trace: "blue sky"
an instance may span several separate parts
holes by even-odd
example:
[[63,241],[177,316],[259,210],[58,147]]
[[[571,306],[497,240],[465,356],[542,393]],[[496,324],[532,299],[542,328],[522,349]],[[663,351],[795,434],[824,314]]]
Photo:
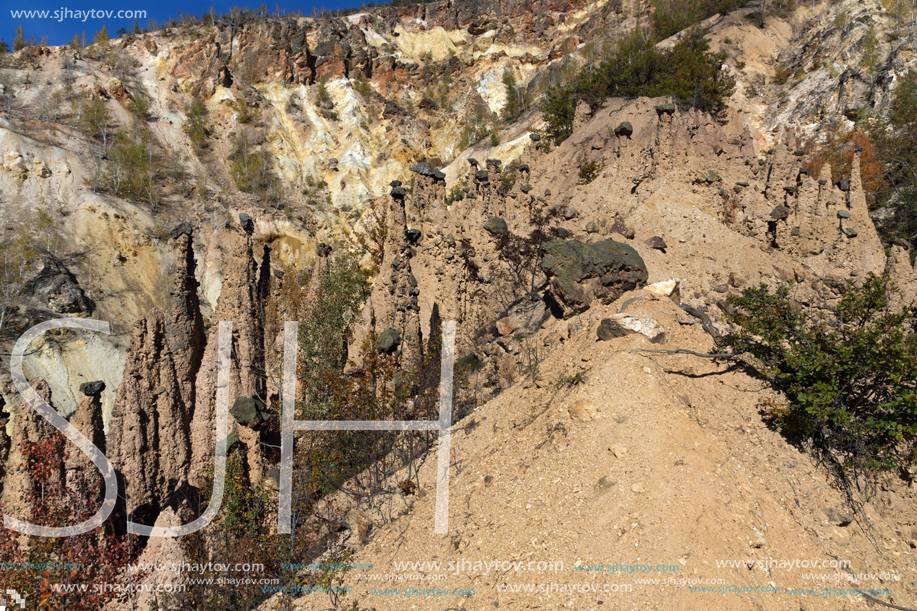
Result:
[[[26,39],[34,37],[37,42],[45,35],[51,45],[67,44],[75,35],[85,32],[90,43],[94,34],[105,24],[111,36],[121,27],[129,29],[134,25],[134,17],[117,19],[118,11],[146,11],[146,18],[139,18],[140,26],[146,28],[148,18],[154,18],[161,24],[172,18],[177,18],[180,12],[200,15],[209,11],[212,6],[217,13],[227,12],[234,6],[257,9],[262,2],[243,3],[183,0],[7,0],[0,16],[0,37],[11,45],[17,28],[22,25]],[[360,0],[320,0],[280,4],[280,9],[289,12],[299,10],[306,16],[310,15],[313,8],[333,10],[362,5]],[[30,18],[18,11],[46,11],[48,16],[43,18],[34,15]],[[265,5],[271,14],[278,4],[273,0],[265,0]],[[111,16],[98,16],[101,11],[111,12]],[[85,13],[95,10],[95,16],[90,12],[87,18]]]

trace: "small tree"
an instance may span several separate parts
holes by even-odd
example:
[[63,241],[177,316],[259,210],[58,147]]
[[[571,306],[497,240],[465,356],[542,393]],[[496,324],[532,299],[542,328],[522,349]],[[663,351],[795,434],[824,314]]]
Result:
[[509,65],[504,70],[502,79],[506,93],[506,103],[503,109],[503,113],[502,117],[504,121],[512,121],[518,118],[522,113],[524,109],[524,104],[523,95],[517,85],[514,72]]
[[514,302],[522,298],[532,297],[546,280],[541,265],[544,255],[541,247],[548,241],[559,236],[556,228],[548,226],[550,220],[559,214],[559,209],[555,208],[547,212],[536,211],[532,218],[532,229],[527,236],[519,235],[509,232],[500,236],[496,243],[498,258],[498,263],[492,266],[491,270],[497,282],[502,284],[504,289],[498,293],[504,307],[508,307]]
[[14,236],[0,240],[0,332],[2,332],[16,306],[16,301],[20,296],[27,276],[32,268],[32,263],[37,254],[26,224],[21,224],[17,230]]
[[830,165],[832,172],[832,180],[836,181],[850,176],[854,157],[857,150],[860,149],[860,174],[864,191],[870,206],[874,205],[886,186],[879,154],[867,131],[855,127],[849,130],[839,122],[831,120],[827,123],[819,141],[812,140],[805,143],[802,149],[807,151],[812,176],[818,177],[825,162]]
[[34,37],[31,37],[27,40],[25,39],[23,26],[22,28],[21,24],[16,30],[16,36],[13,40],[13,47],[14,51],[18,51],[23,49],[28,46],[34,45]]
[[98,45],[102,46],[106,45],[109,41],[109,35],[107,30],[107,26],[103,24],[102,28],[94,35],[93,42]]
[[371,256],[374,264],[377,268],[381,265],[384,253],[384,245],[387,238],[388,229],[386,223],[386,206],[383,199],[372,204],[370,209],[364,215],[362,221],[363,231],[356,231],[354,235],[361,248]]
[[193,146],[196,150],[200,150],[206,147],[206,137],[205,120],[207,113],[207,108],[202,100],[195,98],[190,104],[185,106],[185,119],[182,125],[182,129],[189,137]]
[[879,53],[878,38],[874,26],[871,26],[868,31],[864,39],[864,43],[862,59],[864,65],[868,68],[870,75],[874,75],[879,59]]
[[737,309],[726,318],[741,328],[725,338],[725,345],[751,357],[750,366],[786,396],[788,405],[774,407],[768,415],[785,431],[811,443],[818,457],[837,474],[850,495],[852,483],[874,485],[879,475],[914,463],[917,458],[917,333],[914,322],[917,310],[914,305],[895,310],[889,306],[889,297],[895,289],[887,277],[869,276],[859,288],[849,280],[843,297],[835,307],[822,310],[804,307],[793,299],[790,286],[782,285],[774,293],[764,284],[727,300]]
[[94,96],[83,104],[80,114],[80,120],[82,128],[91,136],[101,141],[102,147],[101,156],[106,155],[111,144],[112,134],[111,117],[104,100],[99,96]]
[[14,88],[16,80],[12,71],[6,68],[4,64],[0,64],[0,86],[2,86],[2,91],[0,91],[0,101],[6,108],[7,112],[12,110],[14,99],[15,101]]

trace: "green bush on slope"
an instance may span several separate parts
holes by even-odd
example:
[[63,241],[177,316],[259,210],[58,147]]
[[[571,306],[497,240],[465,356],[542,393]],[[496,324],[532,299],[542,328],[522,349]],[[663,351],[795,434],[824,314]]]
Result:
[[772,293],[765,284],[728,299],[736,310],[726,318],[741,328],[727,337],[724,344],[751,357],[750,365],[786,397],[789,404],[771,409],[769,415],[785,431],[811,443],[818,457],[846,482],[874,482],[877,475],[911,465],[917,457],[917,351],[916,307],[912,306],[896,309],[890,307],[890,297],[895,290],[887,277],[870,276],[858,288],[850,280],[838,305],[826,311],[801,306],[791,295],[791,287],[784,285]]
[[695,33],[690,33],[669,50],[656,49],[653,36],[646,36],[639,28],[623,39],[614,53],[594,69],[581,72],[569,85],[552,87],[542,110],[546,126],[546,135],[558,145],[572,133],[574,113],[577,103],[582,100],[594,108],[607,97],[654,96],[673,95],[680,104],[715,113],[721,111],[735,87],[734,79],[719,68],[726,56],[709,52],[709,43]]

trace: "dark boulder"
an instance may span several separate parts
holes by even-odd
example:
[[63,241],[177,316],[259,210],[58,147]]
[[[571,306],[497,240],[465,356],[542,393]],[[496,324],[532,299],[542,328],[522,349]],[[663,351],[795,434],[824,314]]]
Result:
[[387,354],[391,354],[395,352],[399,346],[401,341],[401,335],[399,331],[393,328],[389,327],[382,331],[375,346],[378,351]]
[[106,386],[104,381],[94,381],[80,384],[79,391],[84,395],[89,396],[93,396],[97,395],[103,391]]
[[651,248],[663,251],[667,248],[667,244],[661,236],[654,236],[644,241],[644,243]]
[[508,233],[508,227],[506,221],[499,217],[491,217],[484,225],[484,229],[494,236],[505,235]]
[[256,428],[269,419],[269,414],[264,403],[256,398],[246,397],[238,397],[230,409],[230,413],[238,423],[249,428]]
[[630,122],[624,121],[617,126],[614,131],[615,135],[621,137],[621,136],[630,137],[633,133],[633,127]]
[[619,220],[615,220],[611,227],[611,232],[619,234],[623,236],[627,239],[632,239],[635,237],[635,233],[633,229],[627,226]]
[[54,312],[66,314],[90,314],[94,311],[95,303],[87,297],[74,276],[66,267],[56,260],[50,257],[43,260],[41,269],[35,278],[30,281],[24,288],[23,294],[32,295]]
[[190,236],[193,234],[193,229],[189,222],[183,222],[176,227],[170,232],[170,238],[175,239],[184,234]]
[[607,341],[616,338],[625,336],[633,332],[627,329],[626,329],[612,319],[607,318],[602,320],[597,330],[597,336],[600,341]]
[[403,111],[398,105],[391,101],[386,101],[386,103],[383,112],[383,119],[390,119],[403,113]]
[[773,210],[770,215],[771,218],[777,220],[782,220],[788,218],[791,210],[787,207],[782,205],[777,205]]
[[241,227],[247,234],[251,235],[254,230],[254,225],[253,220],[251,216],[245,213],[239,213],[239,219]]
[[550,280],[548,295],[562,310],[565,318],[588,309],[593,301],[598,300],[608,305],[626,292],[642,287],[647,281],[648,273],[644,262],[635,249],[627,245],[610,240],[589,244],[573,240],[554,239],[542,246],[545,254],[541,267]]
[[412,165],[410,168],[411,171],[425,176],[431,177],[437,180],[445,180],[445,174],[428,163],[426,161]]

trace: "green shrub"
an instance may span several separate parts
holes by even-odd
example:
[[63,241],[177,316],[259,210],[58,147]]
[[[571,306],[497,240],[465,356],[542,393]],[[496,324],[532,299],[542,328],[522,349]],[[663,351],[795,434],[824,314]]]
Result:
[[774,82],[779,85],[786,84],[792,74],[792,73],[787,67],[779,66],[775,72]]
[[493,130],[494,119],[486,105],[482,103],[475,104],[471,112],[465,116],[465,123],[461,133],[459,145],[459,150],[463,150],[491,134]]
[[917,334],[914,324],[917,308],[892,309],[888,303],[894,288],[887,277],[869,276],[859,288],[849,281],[839,304],[827,311],[804,307],[792,298],[791,287],[783,285],[772,293],[766,285],[748,289],[728,300],[736,309],[726,319],[741,327],[725,338],[725,345],[751,357],[751,367],[786,396],[789,405],[773,408],[769,414],[783,430],[810,442],[817,455],[847,483],[864,476],[872,482],[878,474],[899,469],[915,461],[917,430]]
[[658,40],[662,40],[718,13],[725,13],[742,8],[749,4],[749,0],[654,0],[652,4],[654,9],[651,20],[654,35]]
[[469,353],[456,360],[456,367],[470,371],[479,371],[484,367],[484,363],[473,353]]
[[366,77],[364,73],[360,73],[357,77],[354,83],[353,87],[359,94],[365,98],[367,98],[371,96],[373,90]]
[[243,192],[263,194],[271,185],[273,177],[269,160],[265,152],[253,150],[236,138],[234,142],[236,149],[236,154],[230,169],[230,175],[238,188]]
[[135,137],[123,132],[118,132],[115,136],[112,146],[108,154],[109,162],[106,169],[106,178],[107,186],[119,197],[131,199],[142,199],[147,195],[150,188],[155,188],[155,183],[152,179],[151,174],[155,175],[155,170],[152,166],[153,156],[150,141]]
[[151,117],[151,100],[144,94],[139,92],[133,95],[127,105],[127,110],[134,114],[140,121],[148,121]]
[[182,181],[185,177],[182,160],[178,154],[157,144],[149,132],[143,128],[129,132],[119,131],[114,134],[108,154],[108,162],[101,173],[99,186],[105,188],[119,197],[135,201],[149,203],[154,213],[163,199],[162,185],[167,181]]
[[590,161],[582,164],[579,169],[579,184],[584,185],[590,184],[598,175],[604,166],[595,161]]
[[327,79],[323,76],[318,80],[317,84],[316,95],[316,99],[319,104],[331,101],[330,95],[326,87]]
[[581,100],[595,108],[607,97],[622,96],[644,96],[655,97],[671,95],[681,104],[717,114],[725,107],[726,99],[734,92],[735,80],[719,68],[725,59],[725,55],[708,53],[709,43],[695,33],[686,36],[668,51],[656,48],[653,37],[644,37],[638,28],[624,38],[615,51],[594,70],[580,72],[570,85],[551,87],[543,111],[547,137],[557,145],[572,133],[575,105]]
[[198,150],[206,148],[206,135],[205,120],[207,113],[206,106],[202,100],[195,98],[191,103],[185,107],[185,119],[182,126],[183,131],[188,135],[193,146]]
[[99,96],[95,96],[85,102],[80,113],[80,127],[93,138],[106,140],[111,130],[111,117],[104,100]]
[[513,188],[518,179],[518,173],[514,165],[510,165],[501,173],[500,178],[501,188],[504,193],[509,193]]
[[239,99],[234,103],[234,107],[237,112],[237,118],[240,123],[249,124],[260,122],[262,115],[261,109],[255,106],[250,105],[243,99]]

